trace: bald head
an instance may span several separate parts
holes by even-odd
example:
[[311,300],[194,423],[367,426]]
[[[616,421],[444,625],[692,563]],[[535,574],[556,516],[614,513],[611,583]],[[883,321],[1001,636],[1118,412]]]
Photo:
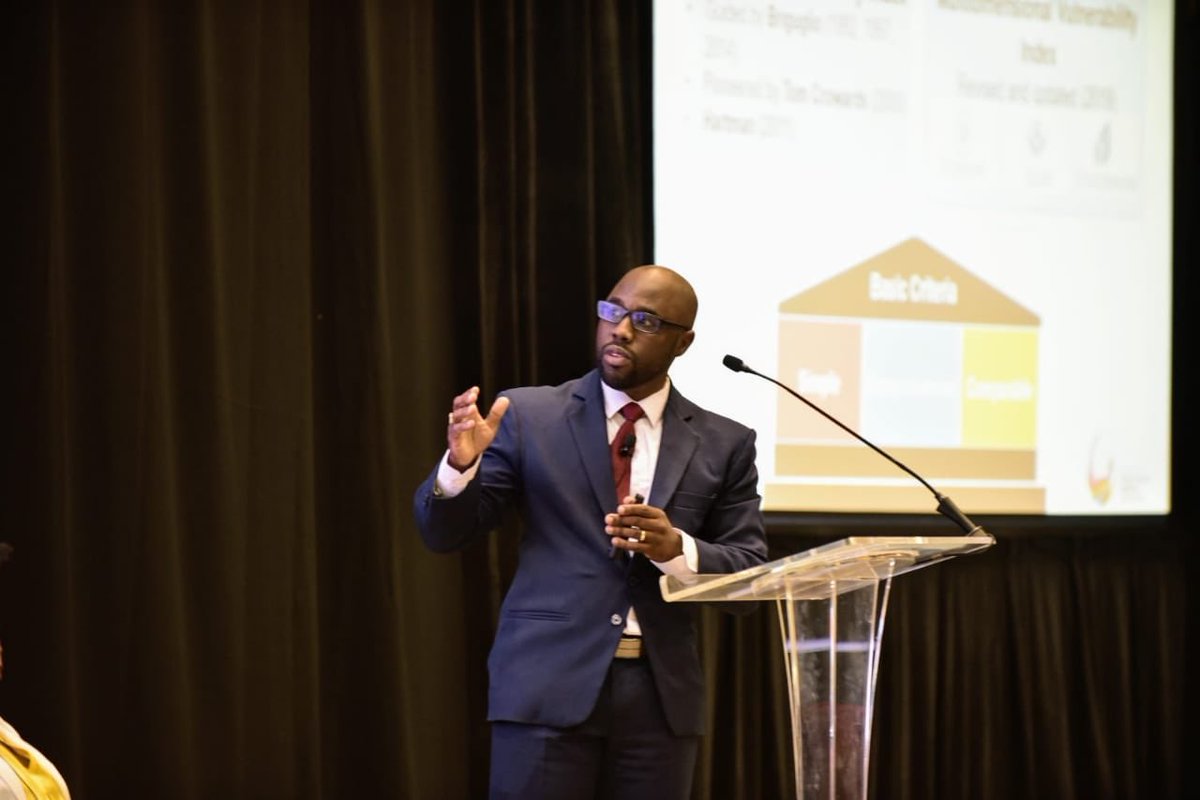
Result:
[[698,308],[698,300],[692,285],[681,275],[668,267],[650,264],[635,267],[626,272],[614,287],[612,294],[618,294],[621,289],[636,286],[645,297],[651,298],[656,305],[656,313],[663,317],[679,323],[689,328],[693,327]]

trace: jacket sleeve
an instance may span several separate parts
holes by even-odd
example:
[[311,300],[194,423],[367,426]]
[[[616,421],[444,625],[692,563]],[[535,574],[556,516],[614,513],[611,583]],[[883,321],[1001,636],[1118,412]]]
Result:
[[767,548],[756,464],[755,432],[747,428],[745,434],[731,451],[727,464],[723,483],[719,488],[700,531],[691,532],[696,540],[700,573],[728,573],[735,572],[766,562]]

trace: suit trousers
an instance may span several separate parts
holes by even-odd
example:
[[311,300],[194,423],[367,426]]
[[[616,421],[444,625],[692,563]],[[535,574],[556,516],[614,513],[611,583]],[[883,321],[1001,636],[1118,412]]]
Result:
[[673,735],[661,708],[648,659],[614,659],[593,711],[584,722],[569,729],[502,721],[492,723],[490,798],[496,800],[688,800],[698,752],[699,737]]

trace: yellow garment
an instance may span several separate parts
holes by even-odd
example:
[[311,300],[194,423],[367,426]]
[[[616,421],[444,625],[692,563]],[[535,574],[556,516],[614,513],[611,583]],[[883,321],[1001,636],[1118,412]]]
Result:
[[62,777],[52,763],[42,754],[22,739],[18,732],[6,721],[0,718],[0,756],[13,770],[21,782],[26,800],[70,800],[69,792]]

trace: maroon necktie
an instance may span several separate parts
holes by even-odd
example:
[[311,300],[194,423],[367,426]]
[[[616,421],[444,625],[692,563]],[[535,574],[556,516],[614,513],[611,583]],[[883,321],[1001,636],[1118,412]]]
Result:
[[624,501],[630,490],[631,460],[636,441],[634,431],[635,421],[644,415],[643,409],[636,402],[630,402],[621,408],[620,412],[624,420],[610,446],[611,463],[616,490],[618,504]]

